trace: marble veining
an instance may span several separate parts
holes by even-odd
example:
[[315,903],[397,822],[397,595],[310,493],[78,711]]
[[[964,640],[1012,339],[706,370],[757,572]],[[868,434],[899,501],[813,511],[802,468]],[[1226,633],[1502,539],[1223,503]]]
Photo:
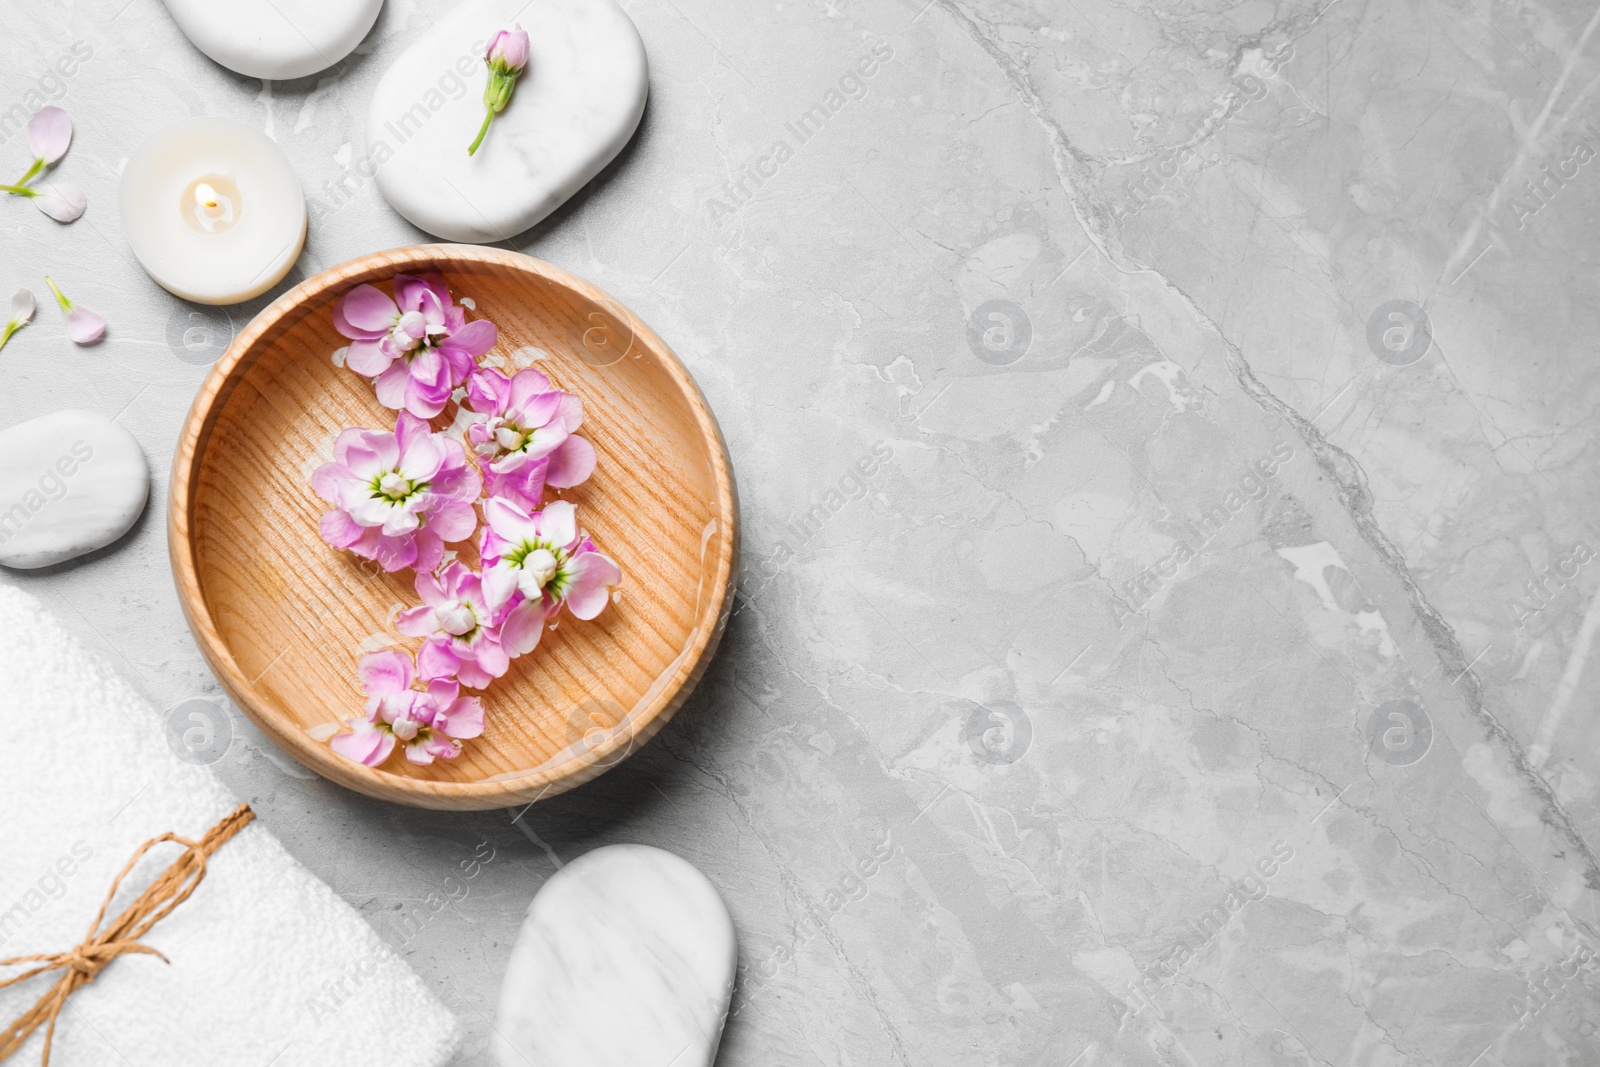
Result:
[[737,948],[733,923],[713,884],[688,862],[661,849],[631,844],[601,847],[566,865],[540,888],[519,931],[507,967],[496,1016],[496,1054],[502,1067],[534,1063],[547,1067],[630,1067],[643,1063],[674,1067],[709,1067],[714,1060],[734,983]]

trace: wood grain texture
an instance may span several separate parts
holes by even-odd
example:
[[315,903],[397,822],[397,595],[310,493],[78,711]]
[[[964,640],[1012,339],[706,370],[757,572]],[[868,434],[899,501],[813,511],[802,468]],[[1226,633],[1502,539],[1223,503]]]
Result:
[[[738,554],[738,508],[732,472],[715,419],[686,369],[655,333],[600,290],[544,262],[493,248],[431,244],[374,254],[315,275],[272,303],[241,332],[210,373],[189,413],[174,458],[169,515],[169,553],[180,598],[198,644],[231,697],[270,738],[320,775],[371,796],[424,808],[483,809],[525,803],[572,788],[614,765],[660,730],[692,690],[718,644],[731,606]],[[512,369],[532,359],[557,387],[582,396],[587,414],[582,432],[598,450],[598,468],[584,485],[558,493],[577,504],[580,523],[624,571],[620,594],[598,619],[585,623],[564,613],[535,651],[514,661],[510,672],[483,692],[487,728],[457,759],[416,768],[397,755],[379,769],[354,765],[307,732],[363,712],[356,659],[384,643],[413,650],[421,643],[394,630],[393,614],[418,603],[409,571],[391,575],[320,540],[317,521],[327,505],[310,490],[309,474],[331,456],[332,440],[347,425],[392,430],[396,414],[377,403],[368,380],[332,364],[331,354],[346,343],[331,325],[332,304],[364,281],[385,288],[395,273],[442,272],[456,299],[469,298],[501,331],[495,351]],[[452,403],[432,425],[443,431],[457,413]],[[474,546],[449,545],[476,566]]]

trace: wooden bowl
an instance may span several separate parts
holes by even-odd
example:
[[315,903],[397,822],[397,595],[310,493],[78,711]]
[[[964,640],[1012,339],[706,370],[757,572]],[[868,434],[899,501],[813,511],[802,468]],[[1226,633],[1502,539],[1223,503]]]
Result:
[[[317,274],[272,303],[241,332],[211,371],[188,415],[174,460],[169,513],[169,550],[180,599],[199,646],[231,697],[270,738],[318,774],[367,795],[415,807],[483,810],[525,803],[569,789],[617,763],[664,725],[696,684],[719,641],[731,607],[738,547],[737,502],[732,473],[716,421],[687,370],[654,332],[600,290],[545,262],[497,249],[433,244],[374,254]],[[499,343],[486,359],[508,370],[531,363],[586,404],[583,433],[598,450],[598,467],[587,483],[559,494],[577,504],[580,524],[624,571],[620,593],[597,619],[585,623],[564,612],[535,649],[485,691],[486,729],[458,758],[418,767],[398,753],[378,769],[363,767],[334,754],[326,742],[334,724],[365,711],[356,669],[359,654],[387,645],[416,650],[393,626],[395,611],[418,604],[411,571],[392,574],[320,540],[317,521],[327,507],[308,484],[311,471],[331,458],[331,441],[346,426],[392,430],[396,413],[378,405],[369,381],[331,362],[346,341],[334,330],[331,313],[335,300],[361,282],[385,288],[396,273],[442,273],[456,299],[468,298],[500,328]],[[457,410],[452,403],[432,425],[447,428]],[[475,565],[475,548],[464,543],[450,546]]]

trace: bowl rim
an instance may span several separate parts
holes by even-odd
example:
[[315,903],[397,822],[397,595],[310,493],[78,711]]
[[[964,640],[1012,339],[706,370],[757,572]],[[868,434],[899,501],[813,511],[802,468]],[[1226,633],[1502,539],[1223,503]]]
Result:
[[[182,609],[200,650],[230,697],[270,739],[320,776],[368,796],[412,806],[458,810],[482,810],[535,801],[573,788],[621,762],[669,721],[696,686],[718,645],[731,612],[738,573],[740,531],[737,490],[724,438],[698,384],[671,348],[627,307],[596,286],[548,262],[516,252],[471,245],[431,244],[407,246],[368,254],[327,269],[300,282],[258,313],[235,337],[207,375],[188,411],[174,453],[168,497],[167,535],[170,562]],[[369,768],[340,757],[300,727],[284,721],[240,669],[216,626],[199,577],[193,535],[196,485],[212,430],[232,393],[260,357],[259,342],[308,301],[352,284],[357,277],[430,269],[447,270],[460,263],[485,264],[531,275],[562,287],[625,317],[635,336],[660,357],[710,449],[715,484],[716,521],[730,533],[721,542],[707,599],[702,602],[689,643],[670,668],[670,683],[662,685],[659,678],[630,731],[618,731],[600,745],[541,768],[468,782],[432,781]],[[628,751],[613,759],[625,742]]]

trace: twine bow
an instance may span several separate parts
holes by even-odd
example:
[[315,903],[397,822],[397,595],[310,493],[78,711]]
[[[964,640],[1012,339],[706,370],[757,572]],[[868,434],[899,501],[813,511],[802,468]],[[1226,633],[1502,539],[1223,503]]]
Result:
[[[15,1054],[39,1026],[48,1022],[41,1067],[48,1067],[56,1020],[71,993],[94,979],[109,963],[124,953],[150,954],[168,962],[164,954],[140,942],[140,938],[190,896],[205,876],[207,857],[256,817],[248,804],[241,804],[204,834],[198,842],[169,833],[151,839],[142,844],[115,879],[83,942],[67,952],[26,956],[0,960],[0,966],[39,962],[39,966],[0,982],[0,990],[51,970],[64,971],[51,989],[0,1033],[0,1062]],[[183,845],[186,852],[171,863],[120,916],[103,930],[97,930],[122,881],[148,849],[168,841]]]

